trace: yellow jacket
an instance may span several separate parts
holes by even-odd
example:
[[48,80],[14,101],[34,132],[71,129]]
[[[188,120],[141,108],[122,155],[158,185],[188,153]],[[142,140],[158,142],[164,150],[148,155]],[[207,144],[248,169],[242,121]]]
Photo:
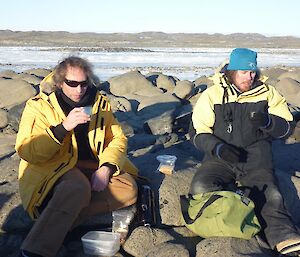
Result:
[[[59,125],[66,117],[58,102],[54,92],[47,94],[42,91],[42,87],[39,95],[27,101],[24,111],[22,115],[16,142],[16,150],[21,158],[19,169],[19,186],[21,198],[24,207],[32,218],[37,218],[39,214],[37,209],[41,204],[47,194],[57,180],[65,173],[76,165],[78,156],[78,151],[74,131],[69,131],[61,144],[49,127]],[[95,156],[99,161],[99,167],[106,162],[116,165],[117,171],[112,175],[117,176],[121,169],[136,176],[138,171],[126,156],[127,144],[127,139],[122,130],[118,122],[113,116],[110,105],[106,96],[102,95],[98,92],[93,105],[91,120],[89,124],[89,128],[88,137],[91,148]],[[40,85],[47,84],[53,78],[51,73]]]
[[[232,103],[237,106],[242,106],[253,105],[253,103],[266,102],[268,113],[278,116],[288,121],[292,121],[293,117],[288,108],[285,98],[281,96],[273,86],[267,85],[263,82],[267,81],[267,77],[261,76],[259,77],[260,85],[250,90],[239,95],[237,94],[232,85],[229,85],[225,78],[225,74],[221,71],[217,71],[215,75],[211,79],[215,84],[202,93],[197,102],[193,111],[192,121],[197,134],[202,133],[207,133],[211,134],[214,133],[213,128],[216,121],[216,112],[215,107]],[[239,107],[235,107],[236,111],[244,115]],[[242,121],[242,122],[246,122],[246,116]],[[258,111],[259,110],[253,109],[253,111]]]
[[[193,124],[196,134],[193,138],[193,142],[197,148],[205,151],[205,159],[215,158],[214,150],[217,145],[221,143],[229,144],[243,150],[245,160],[241,165],[241,169],[250,169],[264,168],[268,169],[272,168],[272,157],[271,140],[288,136],[291,130],[290,122],[294,119],[289,111],[286,101],[273,87],[264,83],[266,78],[260,77],[253,88],[248,91],[238,94],[233,85],[229,84],[225,76],[224,72],[218,72],[212,77],[214,85],[205,90],[199,98],[193,110],[192,119]],[[258,128],[251,122],[250,117],[252,112],[268,112],[270,124],[267,128]]]

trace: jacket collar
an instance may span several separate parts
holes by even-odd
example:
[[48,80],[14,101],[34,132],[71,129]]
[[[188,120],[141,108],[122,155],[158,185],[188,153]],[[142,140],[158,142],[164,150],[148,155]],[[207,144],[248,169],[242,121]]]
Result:
[[249,91],[238,94],[238,93],[235,86],[231,85],[228,81],[225,75],[226,68],[228,64],[228,61],[225,61],[217,68],[215,73],[210,79],[213,81],[214,85],[218,85],[224,89],[224,90],[227,89],[228,93],[232,95],[251,95],[259,93],[262,91],[268,90],[268,86],[264,83],[269,78],[260,74],[257,83],[257,85],[251,89]]

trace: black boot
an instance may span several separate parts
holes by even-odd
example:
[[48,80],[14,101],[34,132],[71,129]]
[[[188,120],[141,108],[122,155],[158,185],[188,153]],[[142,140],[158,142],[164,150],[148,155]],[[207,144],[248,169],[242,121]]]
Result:
[[25,250],[20,250],[19,257],[44,257],[41,255],[29,252]]

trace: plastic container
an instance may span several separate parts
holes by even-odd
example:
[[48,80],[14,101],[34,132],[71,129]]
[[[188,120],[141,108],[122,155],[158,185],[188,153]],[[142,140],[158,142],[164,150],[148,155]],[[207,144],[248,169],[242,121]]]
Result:
[[83,245],[83,249],[85,254],[101,256],[112,256],[116,254],[119,250],[120,248],[120,234],[118,233],[109,232],[101,231],[91,231],[87,233],[81,238]]
[[173,155],[160,155],[156,157],[156,158],[160,163],[157,169],[159,171],[165,174],[167,174],[169,175],[173,173],[175,165],[175,163],[177,159],[177,157]]

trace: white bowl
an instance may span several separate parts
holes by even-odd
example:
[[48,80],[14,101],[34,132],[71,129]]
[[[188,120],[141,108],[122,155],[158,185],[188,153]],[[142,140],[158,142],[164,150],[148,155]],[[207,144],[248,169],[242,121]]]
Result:
[[102,231],[91,231],[87,233],[81,238],[83,245],[84,252],[85,254],[102,256],[112,256],[116,254],[119,250],[120,248],[120,235],[121,234],[117,233]]

